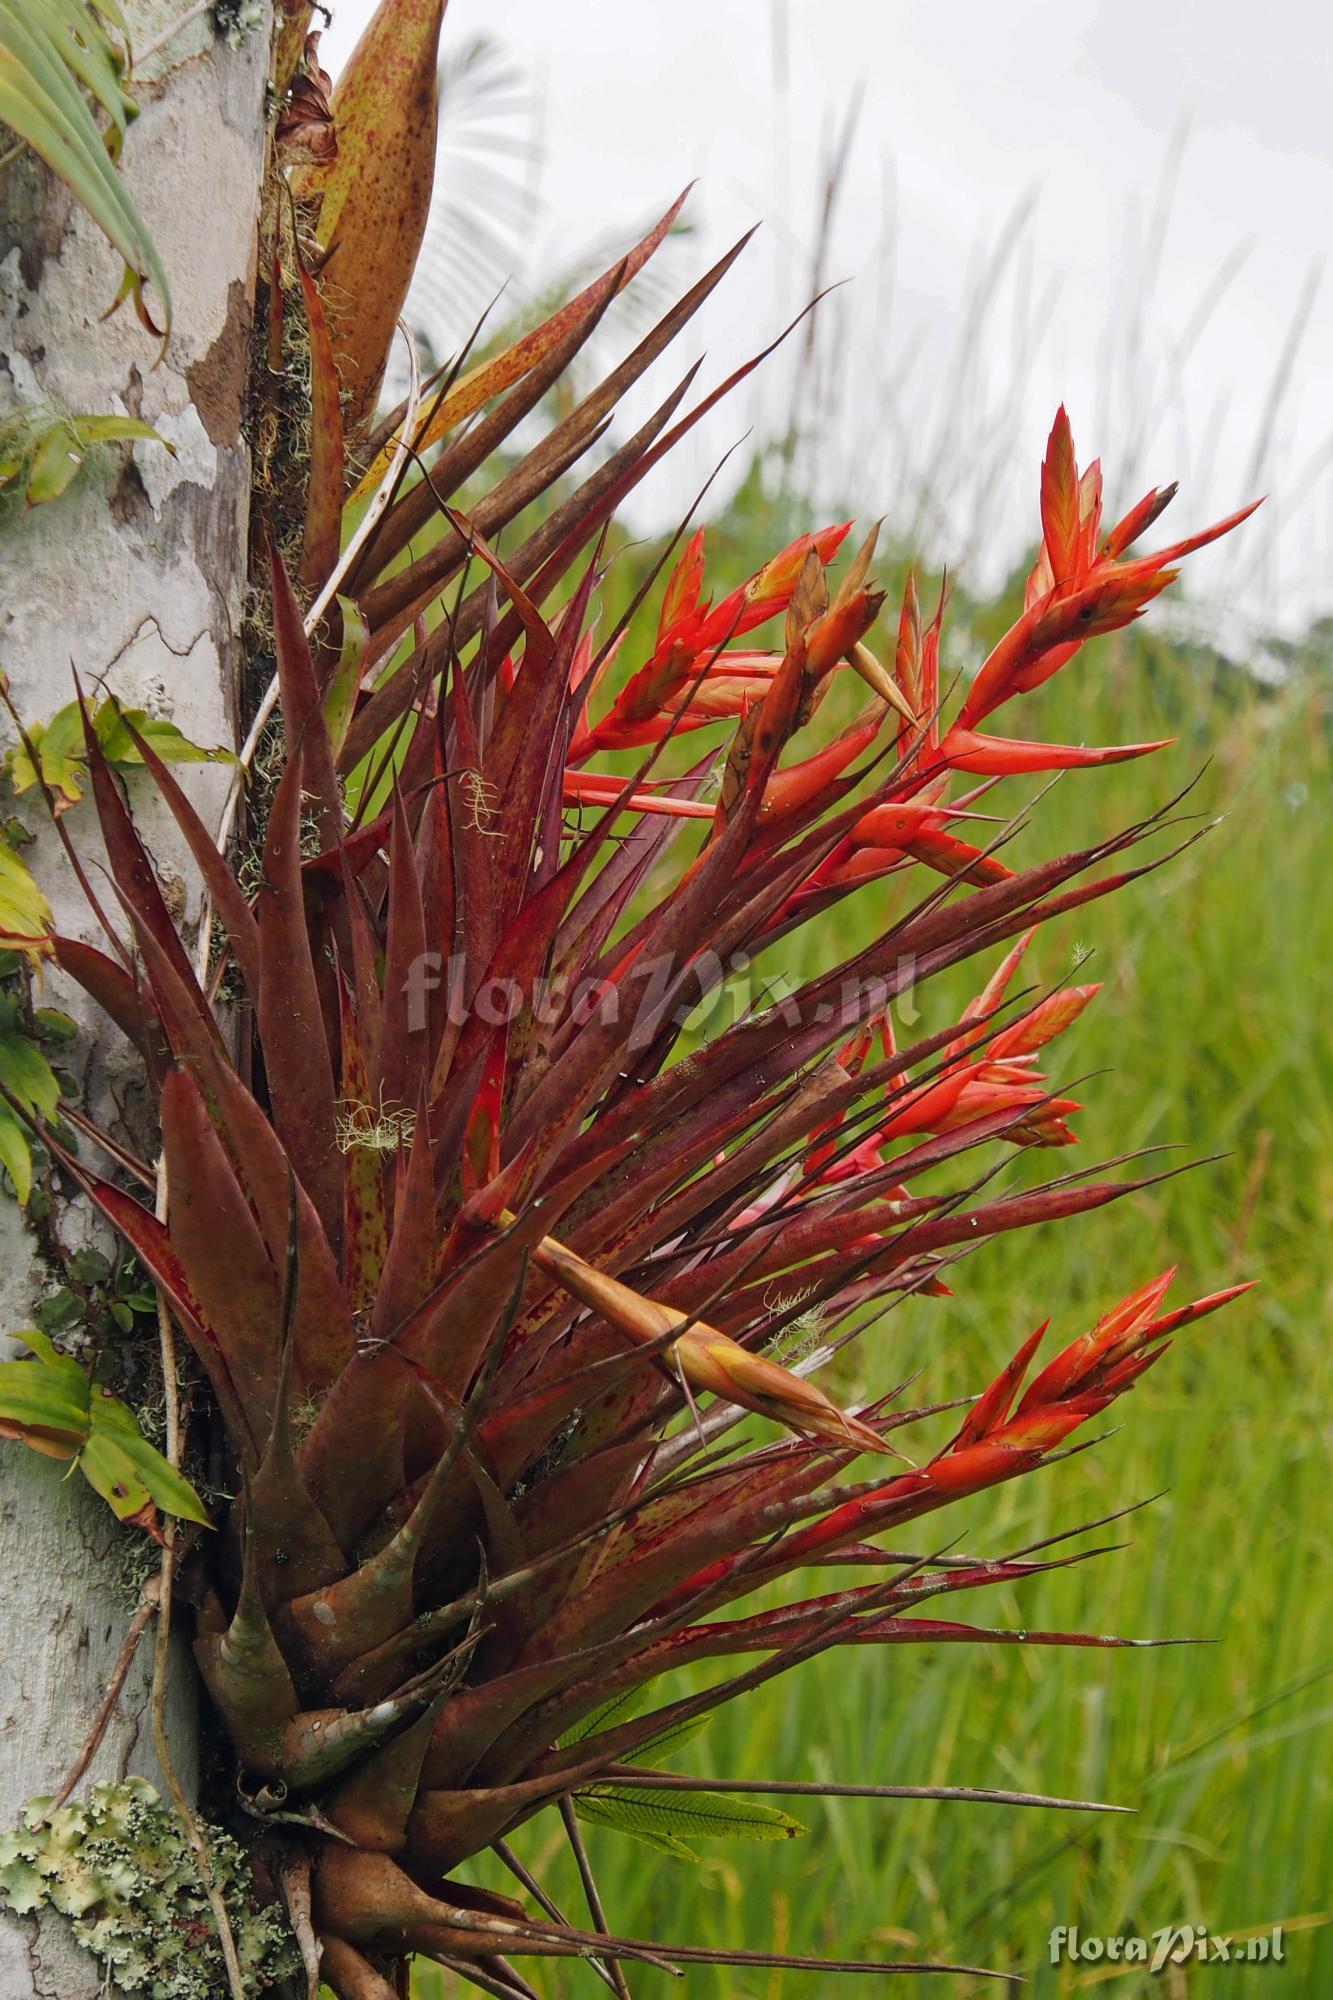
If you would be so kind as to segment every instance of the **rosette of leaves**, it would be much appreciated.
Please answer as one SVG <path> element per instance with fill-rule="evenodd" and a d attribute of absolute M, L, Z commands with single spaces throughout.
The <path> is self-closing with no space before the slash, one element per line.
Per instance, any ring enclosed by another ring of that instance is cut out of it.
<path fill-rule="evenodd" d="M 495 1956 L 652 1952 L 468 1892 L 450 1872 L 538 1811 L 581 1797 L 584 1811 L 646 1815 L 639 1754 L 670 1731 L 835 1644 L 994 1643 L 1010 1635 L 922 1611 L 931 1599 L 1030 1575 L 1028 1557 L 944 1566 L 880 1552 L 878 1535 L 1046 1461 L 1159 1357 L 1170 1334 L 1233 1295 L 1165 1310 L 1166 1275 L 1134 1291 L 1022 1388 L 1041 1331 L 924 1459 L 845 1483 L 850 1464 L 931 1413 L 876 1400 L 852 1414 L 771 1355 L 791 1322 L 822 1308 L 820 1356 L 894 1300 L 937 1292 L 954 1252 L 1000 1230 L 1091 1212 L 1142 1183 L 1084 1173 L 997 1194 L 976 1148 L 1066 1144 L 1075 1107 L 1034 1070 L 1036 1052 L 1075 1020 L 1094 989 L 1063 989 L 1014 1008 L 1005 996 L 1034 925 L 1119 887 L 1149 826 L 1015 872 L 950 829 L 949 781 L 1017 743 L 1019 765 L 1114 755 L 980 736 L 968 715 L 1068 658 L 1089 601 L 1104 622 L 1131 615 L 1163 565 L 1106 556 L 1092 509 L 1077 532 L 1094 575 L 1038 591 L 947 727 L 909 597 L 891 670 L 865 644 L 880 606 L 864 548 L 833 588 L 815 536 L 780 554 L 730 600 L 702 598 L 702 549 L 689 549 L 667 587 L 655 655 L 613 695 L 597 695 L 596 549 L 553 620 L 474 535 L 496 585 L 476 642 L 406 709 L 411 735 L 378 813 L 369 781 L 349 819 L 316 665 L 281 563 L 272 584 L 287 746 L 252 895 L 241 888 L 152 745 L 124 725 L 199 861 L 248 999 L 255 1037 L 243 1075 L 165 902 L 89 713 L 83 754 L 126 924 L 99 951 L 56 937 L 53 952 L 136 1044 L 159 1103 L 169 1214 L 50 1143 L 59 1167 L 101 1207 L 164 1291 L 225 1424 L 237 1501 L 197 1559 L 198 1658 L 241 1782 L 304 1819 L 327 1980 L 356 2000 L 414 1950 L 490 1979 Z M 682 1026 L 737 949 L 751 956 L 853 893 L 865 878 L 900 877 L 899 900 L 871 948 L 679 1054 Z M 971 1010 L 902 1050 L 888 1034 L 893 996 L 1007 940 L 1013 947 Z M 724 728 L 720 789 L 700 796 L 714 753 L 661 793 L 650 772 L 694 685 L 704 725 Z M 891 688 L 850 735 L 819 740 L 821 686 L 853 668 Z M 742 1600 L 806 1568 L 852 1563 L 876 1580 L 748 1611 Z M 693 646 L 718 615 L 734 630 L 784 620 L 779 651 Z M 597 776 L 597 743 L 647 736 L 634 774 Z M 730 1657 L 735 1671 L 702 1693 L 672 1693 L 675 1668 Z M 561 1743 L 580 1721 L 625 1691 L 650 1690 L 648 1706 Z M 732 1434 L 748 1408 L 782 1427 L 743 1446 Z M 1090 1634 L 1027 1633 L 1027 1643 L 1117 1644 Z"/>
<path fill-rule="evenodd" d="M 52 1145 L 59 1171 L 98 1205 L 155 1280 L 213 1397 L 233 1493 L 187 1566 L 198 1657 L 232 1777 L 309 1889 L 321 1978 L 344 2000 L 388 2000 L 410 1954 L 425 1954 L 488 1992 L 523 1993 L 515 1957 L 795 1963 L 621 1937 L 566 1921 L 525 1877 L 526 1901 L 476 1891 L 455 1872 L 537 1814 L 646 1813 L 653 1747 L 834 1645 L 1007 1644 L 1015 1634 L 951 1615 L 958 1599 L 1074 1559 L 1031 1550 L 939 1561 L 909 1524 L 1050 1462 L 1233 1288 L 1169 1310 L 1170 1273 L 1147 1279 L 1033 1373 L 1042 1327 L 962 1412 L 909 1403 L 883 1350 L 885 1310 L 924 1316 L 960 1258 L 996 1232 L 1088 1215 L 1145 1183 L 1096 1167 L 1009 1189 L 994 1180 L 1002 1147 L 1062 1148 L 1078 1109 L 1036 1066 L 1096 989 L 1015 990 L 1032 932 L 1152 867 L 1163 816 L 1076 851 L 1009 866 L 1010 817 L 978 826 L 977 799 L 1005 777 L 1108 764 L 1164 747 L 1061 745 L 983 727 L 1152 603 L 1187 554 L 1243 517 L 1142 555 L 1168 491 L 1104 522 L 1100 467 L 1079 468 L 1062 410 L 1041 471 L 1041 545 L 1020 616 L 958 693 L 941 692 L 941 609 L 924 619 L 912 582 L 886 639 L 871 536 L 837 568 L 845 524 L 803 535 L 730 591 L 710 591 L 703 535 L 690 537 L 643 586 L 657 627 L 598 626 L 608 522 L 637 483 L 749 368 L 690 405 L 691 369 L 629 438 L 595 454 L 611 415 L 735 261 L 731 251 L 533 445 L 514 438 L 670 229 L 679 204 L 594 285 L 497 356 L 459 360 L 374 429 L 367 414 L 428 205 L 430 126 L 406 80 L 434 77 L 438 4 L 385 0 L 334 98 L 338 169 L 303 180 L 325 261 L 299 285 L 310 336 L 313 412 L 298 576 L 273 559 L 271 617 L 284 738 L 254 867 L 233 871 L 163 759 L 127 716 L 123 729 L 196 859 L 245 1004 L 224 1030 L 196 942 L 182 940 L 90 710 L 82 750 L 117 899 L 99 948 L 58 936 L 52 950 L 138 1051 L 159 1110 L 164 1176 L 119 1145 L 115 1177 Z M 842 963 L 831 948 L 799 990 L 685 1037 L 728 971 L 824 919 L 868 884 L 879 916 L 869 944 Z M 977 996 L 899 1046 L 894 1003 L 967 960 L 985 961 Z M 850 1411 L 812 1379 L 824 1361 L 876 1327 L 875 1395 Z M 374 232 L 396 173 L 412 190 L 413 229 Z M 1143 1641 L 1029 1628 L 1026 1644 L 1109 1646 Z M 865 703 L 842 729 L 827 726 L 835 682 Z M 794 1367 L 779 1360 L 797 1323 L 819 1341 Z M 716 1669 L 707 1686 L 673 1677 L 701 1661 Z"/>

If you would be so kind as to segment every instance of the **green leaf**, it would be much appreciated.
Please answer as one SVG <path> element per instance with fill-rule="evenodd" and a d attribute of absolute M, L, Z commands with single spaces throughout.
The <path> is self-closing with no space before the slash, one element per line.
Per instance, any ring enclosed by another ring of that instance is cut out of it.
<path fill-rule="evenodd" d="M 643 1762 L 692 1741 L 706 1729 L 712 1718 L 705 1714 L 671 1725 L 641 1745 L 636 1755 L 638 1761 Z"/>
<path fill-rule="evenodd" d="M 88 1426 L 88 1383 L 83 1371 L 72 1358 L 58 1354 L 48 1335 L 34 1328 L 16 1335 L 38 1355 L 37 1364 L 16 1360 L 0 1364 L 0 1435 L 19 1439 L 47 1455 L 66 1458 L 76 1455 L 86 1440 Z"/>
<path fill-rule="evenodd" d="M 236 762 L 233 752 L 222 748 L 207 748 L 191 742 L 173 722 L 136 709 L 123 709 L 114 697 L 107 697 L 92 712 L 93 728 L 108 762 L 115 768 L 142 767 L 143 757 L 131 734 L 131 727 L 165 763 Z M 85 741 L 79 705 L 74 701 L 57 712 L 48 723 L 29 724 L 28 737 L 45 785 L 68 805 L 79 801 L 87 778 Z M 5 766 L 14 791 L 21 793 L 33 787 L 38 775 L 26 746 L 19 744 L 9 751 Z"/>
<path fill-rule="evenodd" d="M 602 1824 L 638 1840 L 660 1852 L 676 1859 L 697 1862 L 700 1856 L 684 1839 L 640 1818 L 628 1809 L 622 1813 L 602 1809 L 612 1802 L 593 1796 L 575 1795 L 574 1806 L 578 1817 L 594 1824 Z"/>
<path fill-rule="evenodd" d="M 574 1796 L 575 1808 L 581 1818 L 612 1828 L 684 1857 L 696 1858 L 688 1844 L 689 1838 L 708 1837 L 769 1841 L 793 1838 L 807 1831 L 803 1825 L 781 1810 L 739 1795 L 702 1792 L 675 1792 L 617 1786 L 593 1787 Z"/>
<path fill-rule="evenodd" d="M 686 1838 L 705 1835 L 766 1840 L 789 1838 L 806 1831 L 799 1822 L 777 1809 L 735 1794 L 677 1793 L 645 1788 L 595 1785 L 573 1796 L 578 1816 L 628 1834 L 678 1859 L 698 1859 Z M 641 1687 L 624 1691 L 599 1705 L 559 1739 L 563 1748 L 630 1720 L 643 1709 L 649 1689 Z M 642 1745 L 638 1754 L 644 1758 L 693 1739 L 711 1719 L 703 1715 L 668 1727 Z"/>
<path fill-rule="evenodd" d="M 174 455 L 174 447 L 146 422 L 124 415 L 72 415 L 39 404 L 15 410 L 0 426 L 0 488 L 22 485 L 28 506 L 55 499 L 70 485 L 90 450 L 102 444 L 140 440 L 154 440 Z"/>
<path fill-rule="evenodd" d="M 559 1747 L 567 1747 L 585 1740 L 590 1736 L 628 1721 L 641 1712 L 648 1698 L 649 1687 L 642 1686 L 626 1690 L 602 1703 L 569 1729 L 559 1740 Z M 712 1717 L 702 1715 L 667 1727 L 640 1746 L 637 1756 L 643 1762 L 650 1756 L 691 1741 L 705 1729 Z"/>
<path fill-rule="evenodd" d="M 63 424 L 55 424 L 47 431 L 34 453 L 27 481 L 27 498 L 30 504 L 40 504 L 57 498 L 66 490 L 83 464 L 84 453 L 72 431 Z"/>
<path fill-rule="evenodd" d="M 82 1473 L 122 1520 L 139 1514 L 152 1502 L 166 1513 L 207 1525 L 207 1515 L 194 1489 L 144 1437 L 134 1413 L 124 1403 L 90 1379 L 75 1360 L 58 1352 L 47 1333 L 32 1327 L 14 1336 L 29 1347 L 37 1360 L 0 1363 L 0 1435 L 17 1439 L 48 1456 L 76 1459 Z"/>
<path fill-rule="evenodd" d="M 50 1120 L 57 1117 L 61 1094 L 59 1081 L 39 1047 L 19 1029 L 4 1026 L 0 1028 L 0 1082 L 36 1118 Z M 21 1205 L 26 1205 L 32 1189 L 31 1136 L 11 1107 L 0 1099 L 0 1160 L 11 1176 Z"/>
<path fill-rule="evenodd" d="M 0 1164 L 8 1173 L 21 1206 L 27 1206 L 32 1192 L 32 1159 L 26 1131 L 5 1103 L 0 1100 Z"/>
<path fill-rule="evenodd" d="M 32 960 L 50 948 L 47 939 L 51 921 L 50 905 L 24 863 L 5 840 L 0 840 L 0 944 L 16 949 Z"/>
<path fill-rule="evenodd" d="M 55 1008 L 41 1007 L 34 1011 L 34 1031 L 41 1040 L 65 1045 L 77 1038 L 78 1031 L 77 1024 L 69 1014 Z"/>
<path fill-rule="evenodd" d="M 335 757 L 341 752 L 353 715 L 369 638 L 369 629 L 357 605 L 352 599 L 340 596 L 337 601 L 342 618 L 343 639 L 339 659 L 323 699 L 324 716 Z"/>
<path fill-rule="evenodd" d="M 194 1489 L 144 1437 L 133 1411 L 108 1391 L 94 1385 L 90 1399 L 91 1433 L 80 1463 L 81 1469 L 121 1518 L 139 1511 L 149 1496 L 166 1513 L 207 1526 L 208 1516 Z M 105 1490 L 99 1476 L 107 1468 L 121 1481 L 129 1481 L 132 1499 L 121 1501 Z"/>
<path fill-rule="evenodd" d="M 143 758 L 130 733 L 131 727 L 164 763 L 237 762 L 234 753 L 222 748 L 206 748 L 191 742 L 173 722 L 136 709 L 123 709 L 110 697 L 95 711 L 94 728 L 109 763 L 118 767 L 142 766 Z"/>
<path fill-rule="evenodd" d="M 123 84 L 127 57 L 111 43 L 104 21 L 119 21 L 117 11 L 104 0 L 92 7 L 84 0 L 0 0 L 0 120 L 29 145 L 66 184 L 125 260 L 125 278 L 116 302 L 132 293 L 138 317 L 147 329 L 164 337 L 170 325 L 170 298 L 164 271 L 147 230 L 114 165 L 128 125 L 139 111 Z M 151 281 L 163 302 L 166 325 L 159 330 L 148 312 L 143 289 Z M 104 140 L 84 89 L 109 117 L 109 127 Z"/>
<path fill-rule="evenodd" d="M 35 1315 L 38 1325 L 45 1331 L 59 1333 L 76 1325 L 83 1317 L 83 1302 L 79 1295 L 67 1287 L 61 1287 L 38 1305 Z"/>
<path fill-rule="evenodd" d="M 7 775 L 14 790 L 21 794 L 36 785 L 39 773 L 49 789 L 69 803 L 76 803 L 82 795 L 85 749 L 80 711 L 77 702 L 70 702 L 46 723 L 30 723 L 27 729 L 28 741 L 37 757 L 37 768 L 33 765 L 28 746 L 20 743 L 10 751 L 6 762 Z"/>
<path fill-rule="evenodd" d="M 590 1736 L 615 1725 L 630 1720 L 641 1711 L 647 1698 L 647 1687 L 634 1687 L 614 1696 L 600 1704 L 577 1722 L 558 1739 L 558 1747 L 564 1748 L 578 1743 Z"/>

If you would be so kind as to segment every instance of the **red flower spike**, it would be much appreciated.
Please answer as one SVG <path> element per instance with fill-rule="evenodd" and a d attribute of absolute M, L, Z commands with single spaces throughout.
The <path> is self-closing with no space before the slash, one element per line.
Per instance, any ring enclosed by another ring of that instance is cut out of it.
<path fill-rule="evenodd" d="M 1058 1399 L 1079 1383 L 1087 1380 L 1099 1369 L 1134 1349 L 1143 1328 L 1152 1320 L 1175 1274 L 1172 1268 L 1126 1296 L 1097 1322 L 1093 1329 L 1078 1338 L 1051 1361 L 1029 1387 L 1018 1408 L 1018 1416 Z"/>
<path fill-rule="evenodd" d="M 856 758 L 872 747 L 889 710 L 884 703 L 876 703 L 829 745 L 801 761 L 771 774 L 760 807 L 760 825 L 770 829 L 799 815 L 804 816 L 818 810 L 824 800 L 837 796 L 837 782 Z"/>
<path fill-rule="evenodd" d="M 610 776 L 567 769 L 563 774 L 562 785 L 564 801 L 573 808 L 583 805 L 604 808 L 619 799 L 624 789 L 622 781 Z M 624 809 L 642 813 L 713 820 L 714 807 L 702 801 L 655 795 L 651 793 L 635 792 L 624 801 Z"/>
<path fill-rule="evenodd" d="M 1178 490 L 1177 484 L 1173 483 L 1162 489 L 1153 488 L 1109 531 L 1103 544 L 1102 553 L 1104 557 L 1115 558 L 1124 553 L 1152 525 L 1174 498 Z"/>
<path fill-rule="evenodd" d="M 1220 1309 L 1234 1300 L 1256 1288 L 1259 1281 L 1253 1280 L 1227 1287 L 1152 1321 L 1140 1330 L 1140 1338 L 1144 1341 L 1160 1341 Z"/>
<path fill-rule="evenodd" d="M 1093 768 L 1135 759 L 1169 747 L 1174 738 L 1134 744 L 1099 747 L 1063 745 L 988 736 L 957 724 L 945 736 L 938 754 L 952 769 L 983 776 L 1027 775 L 1070 768 Z"/>
<path fill-rule="evenodd" d="M 908 707 L 920 720 L 925 710 L 924 688 L 922 668 L 922 633 L 919 603 L 914 573 L 908 571 L 899 623 L 894 665 L 894 677 Z"/>
<path fill-rule="evenodd" d="M 1101 990 L 1100 982 L 1087 985 L 1062 989 L 1040 1002 L 1021 1020 L 995 1034 L 988 1044 L 991 1061 L 1006 1060 L 1034 1052 L 1067 1029 Z"/>
<path fill-rule="evenodd" d="M 1175 577 L 1174 563 L 1239 526 L 1259 503 L 1255 502 L 1202 531 L 1152 555 L 1123 563 L 1119 557 L 1159 514 L 1176 489 L 1154 490 L 1112 529 L 1098 551 L 1102 498 L 1101 468 L 1096 462 L 1080 477 L 1067 416 L 1062 405 L 1051 430 L 1041 481 L 1042 546 L 1025 590 L 1024 611 L 982 666 L 959 716 L 959 726 L 969 730 L 1015 694 L 1033 690 L 1070 661 L 1089 638 L 1130 624 Z"/>
<path fill-rule="evenodd" d="M 957 1451 L 985 1438 L 1003 1423 L 1028 1365 L 1051 1323 L 1047 1318 L 1028 1338 L 986 1391 L 978 1398 L 949 1449 Z"/>
<path fill-rule="evenodd" d="M 987 1032 L 984 1022 L 1002 1005 L 1009 987 L 1036 934 L 1034 930 L 1028 930 L 1019 937 L 980 993 L 967 1005 L 963 1015 L 964 1021 L 981 1021 L 983 1025 L 969 1030 L 952 1045 L 951 1053 L 961 1050 L 979 1041 Z"/>
<path fill-rule="evenodd" d="M 959 879 L 977 887 L 1012 879 L 1012 871 L 995 856 L 986 854 L 975 846 L 938 829 L 923 827 L 900 843 L 904 852 L 944 876 Z"/>
<path fill-rule="evenodd" d="M 578 764 L 594 753 L 660 741 L 679 714 L 677 727 L 696 728 L 721 717 L 743 716 L 778 670 L 782 655 L 728 650 L 734 641 L 788 608 L 810 555 L 825 563 L 836 553 L 851 526 L 847 522 L 798 539 L 715 606 L 701 605 L 703 546 L 701 534 L 694 538 L 668 589 L 669 597 L 679 581 L 679 610 L 661 619 L 653 657 L 632 676 L 602 722 L 580 727 L 570 748 L 569 761 Z M 825 646 L 836 647 L 842 630 L 852 630 L 851 644 L 870 623 L 863 600 L 859 608 L 843 607 L 838 625 L 826 634 Z M 866 622 L 853 631 L 859 614 Z"/>
<path fill-rule="evenodd" d="M 831 562 L 849 533 L 853 523 L 848 521 L 797 538 L 754 575 L 740 592 L 743 608 L 735 632 L 739 637 L 786 608 L 795 590 L 808 557 L 813 551 L 825 567 Z"/>
<path fill-rule="evenodd" d="M 659 645 L 668 630 L 697 609 L 702 594 L 705 554 L 705 531 L 701 528 L 695 532 L 673 571 L 664 595 L 657 631 Z"/>
<path fill-rule="evenodd" d="M 1082 548 L 1079 483 L 1070 424 L 1064 405 L 1060 405 L 1051 431 L 1041 475 L 1041 515 L 1043 530 L 1043 551 L 1054 585 L 1076 580 Z"/>

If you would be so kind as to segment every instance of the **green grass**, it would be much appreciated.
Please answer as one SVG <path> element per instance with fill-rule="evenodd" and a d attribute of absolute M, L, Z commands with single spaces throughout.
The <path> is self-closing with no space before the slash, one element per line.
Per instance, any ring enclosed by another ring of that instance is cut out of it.
<path fill-rule="evenodd" d="M 864 1388 L 923 1368 L 931 1396 L 974 1390 L 1043 1316 L 1067 1339 L 1132 1283 L 1179 1262 L 1179 1297 L 1253 1275 L 1262 1289 L 1184 1337 L 1121 1410 L 1122 1428 L 1093 1451 L 954 1510 L 939 1529 L 990 1555 L 1159 1492 L 1161 1499 L 1107 1536 L 1133 1545 L 973 1606 L 977 1622 L 1202 1639 L 1200 1646 L 1117 1652 L 1028 1647 L 855 1650 L 818 1661 L 733 1711 L 672 1760 L 674 1767 L 717 1774 L 1027 1788 L 1118 1801 L 1136 1809 L 1124 1819 L 964 1804 L 798 1803 L 810 1833 L 800 1843 L 703 1843 L 694 1868 L 594 1826 L 588 1844 L 613 1926 L 626 1933 L 783 1951 L 960 1959 L 1022 1973 L 1034 1994 L 1333 1993 L 1328 1871 L 1333 1652 L 1328 1613 L 1328 1307 L 1333 1286 L 1333 1026 L 1330 1022 L 1330 684 L 1327 663 L 1312 662 L 1280 693 L 1260 693 L 1209 657 L 1138 636 L 1098 647 L 1000 721 L 1011 731 L 1079 742 L 1177 735 L 1177 746 L 1141 763 L 1067 777 L 1043 802 L 1017 853 L 1055 853 L 1136 818 L 1203 770 L 1182 812 L 1226 819 L 1161 872 L 1041 936 L 1034 971 L 1057 980 L 1081 944 L 1106 990 L 1057 1052 L 1066 1075 L 1083 1075 L 1080 1164 L 1136 1147 L 1174 1145 L 1170 1159 L 1224 1156 L 1081 1221 L 993 1241 L 957 1270 L 953 1299 L 907 1302 L 866 1339 L 857 1367 Z M 1058 1923 L 1101 1937 L 1191 1921 L 1219 1934 L 1286 1924 L 1284 1970 L 1209 1966 L 1158 1979 L 1102 1966 L 1049 1966 L 1046 1940 Z M 689 1995 L 778 2000 L 998 1989 L 971 1980 L 830 1980 L 786 1972 L 690 1971 Z M 585 1912 L 557 1823 L 547 1815 L 514 1840 L 574 1920 Z M 793 976 L 883 921 L 885 890 L 872 888 L 802 945 Z M 525 1960 L 525 1976 L 545 1996 L 601 1992 L 588 1968 Z M 921 996 L 925 1024 L 945 1022 L 963 979 Z M 682 1990 L 660 1972 L 631 1969 L 635 2000 Z M 414 1990 L 424 1999 L 453 1990 L 424 1967 Z M 1020 1178 L 1069 1157 L 1014 1160 Z"/>

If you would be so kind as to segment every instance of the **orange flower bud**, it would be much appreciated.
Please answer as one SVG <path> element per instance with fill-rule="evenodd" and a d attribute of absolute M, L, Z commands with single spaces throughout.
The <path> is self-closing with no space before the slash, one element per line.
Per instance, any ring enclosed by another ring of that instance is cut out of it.
<path fill-rule="evenodd" d="M 691 1388 L 708 1391 L 804 1433 L 835 1445 L 884 1454 L 888 1449 L 873 1428 L 839 1408 L 814 1384 L 761 1355 L 754 1354 L 724 1334 L 676 1308 L 645 1297 L 617 1279 L 589 1265 L 553 1238 L 545 1237 L 534 1252 L 535 1261 L 551 1277 L 631 1339 L 647 1345 L 680 1328 L 680 1336 L 665 1347 L 664 1354 Z"/>

